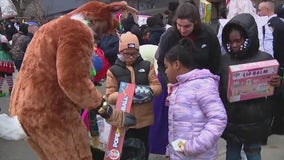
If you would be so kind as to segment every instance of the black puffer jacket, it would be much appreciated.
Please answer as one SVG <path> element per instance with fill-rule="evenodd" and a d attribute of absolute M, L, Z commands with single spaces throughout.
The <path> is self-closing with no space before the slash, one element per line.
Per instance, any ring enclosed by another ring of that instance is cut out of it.
<path fill-rule="evenodd" d="M 219 65 L 221 53 L 220 45 L 215 32 L 207 25 L 202 23 L 201 26 L 200 30 L 196 35 L 194 42 L 195 45 L 199 51 L 199 52 L 194 58 L 197 65 L 197 68 L 203 69 L 204 68 L 209 69 L 212 73 L 216 74 Z M 177 45 L 179 41 L 183 38 L 180 34 L 176 27 L 170 27 L 161 37 L 160 42 L 156 55 L 158 66 L 158 71 L 161 77 L 164 84 L 168 84 L 168 79 L 165 73 L 164 58 L 166 54 L 173 46 Z"/>
<path fill-rule="evenodd" d="M 148 42 L 149 44 L 158 45 L 160 41 L 160 38 L 165 31 L 165 28 L 163 26 L 159 26 L 157 25 L 155 26 L 154 26 L 150 28 L 149 27 L 150 32 L 150 36 Z"/>
<path fill-rule="evenodd" d="M 258 38 L 257 25 L 254 19 L 251 15 L 247 14 L 240 14 L 235 17 L 228 22 L 223 29 L 222 38 L 223 47 L 225 48 L 227 53 L 221 57 L 220 70 L 219 74 L 221 78 L 220 85 L 220 90 L 221 96 L 227 111 L 228 117 L 228 123 L 222 137 L 229 141 L 245 143 L 252 143 L 259 142 L 268 136 L 269 126 L 270 122 L 270 118 L 269 107 L 271 107 L 266 98 L 261 98 L 230 103 L 227 99 L 228 73 L 228 69 L 230 65 L 240 64 L 254 62 L 268 60 L 272 59 L 271 55 L 267 53 L 259 51 L 259 42 Z M 226 45 L 228 42 L 228 30 L 235 25 L 241 26 L 245 31 L 247 35 L 249 40 L 249 44 L 247 49 L 242 57 L 238 57 L 234 56 L 228 52 Z"/>

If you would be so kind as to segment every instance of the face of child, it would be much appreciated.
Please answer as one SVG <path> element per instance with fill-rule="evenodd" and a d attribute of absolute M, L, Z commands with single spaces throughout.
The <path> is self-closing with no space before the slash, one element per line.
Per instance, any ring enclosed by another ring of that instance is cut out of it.
<path fill-rule="evenodd" d="M 181 35 L 181 36 L 185 37 L 192 33 L 195 24 L 190 21 L 187 19 L 177 19 L 176 22 L 176 26 L 178 30 Z"/>
<path fill-rule="evenodd" d="M 139 55 L 139 53 L 137 49 L 135 48 L 130 48 L 123 50 L 121 54 L 123 55 L 125 62 L 127 65 L 131 65 L 135 62 Z"/>
<path fill-rule="evenodd" d="M 232 52 L 235 53 L 239 51 L 240 51 L 241 46 L 244 42 L 244 38 L 240 36 L 242 35 L 239 33 L 241 32 L 234 30 L 229 34 L 229 42 Z"/>
<path fill-rule="evenodd" d="M 177 81 L 176 77 L 177 77 L 178 66 L 176 65 L 178 65 L 178 61 L 170 62 L 166 60 L 168 59 L 165 59 L 164 62 L 166 70 L 165 71 L 166 74 L 170 83 L 176 83 Z"/>

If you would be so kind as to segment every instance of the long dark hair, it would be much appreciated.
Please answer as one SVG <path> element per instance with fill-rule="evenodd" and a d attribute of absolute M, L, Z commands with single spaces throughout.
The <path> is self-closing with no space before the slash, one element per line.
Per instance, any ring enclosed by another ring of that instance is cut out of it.
<path fill-rule="evenodd" d="M 178 60 L 180 61 L 182 65 L 188 68 L 192 69 L 196 68 L 196 65 L 194 61 L 195 54 L 199 53 L 198 52 L 197 49 L 194 44 L 191 40 L 187 38 L 184 38 L 180 40 L 179 43 L 172 48 L 166 53 L 165 58 L 170 63 L 175 61 Z"/>
<path fill-rule="evenodd" d="M 194 25 L 193 33 L 196 33 L 200 31 L 201 29 L 201 20 L 199 12 L 197 6 L 192 3 L 188 2 L 187 2 L 180 4 L 177 9 L 175 13 L 174 20 L 174 25 L 176 29 L 176 20 L 179 19 L 186 19 L 195 24 Z"/>

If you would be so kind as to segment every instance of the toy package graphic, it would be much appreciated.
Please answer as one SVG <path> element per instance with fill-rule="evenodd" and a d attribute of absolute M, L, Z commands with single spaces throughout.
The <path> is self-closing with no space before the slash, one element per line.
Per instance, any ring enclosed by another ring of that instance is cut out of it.
<path fill-rule="evenodd" d="M 120 128 L 111 126 L 107 147 L 105 151 L 105 160 L 119 160 L 121 156 L 122 152 L 122 149 L 125 135 L 126 129 L 125 127 Z M 132 103 L 132 99 L 134 94 L 135 88 L 135 84 L 126 83 L 121 81 L 119 89 L 119 95 L 116 104 L 116 109 L 119 109 L 125 112 L 130 112 L 131 107 Z"/>
<path fill-rule="evenodd" d="M 277 75 L 279 66 L 279 64 L 277 60 L 266 60 L 268 61 L 263 61 L 243 64 L 237 65 L 233 65 L 229 66 L 228 87 L 227 93 L 227 97 L 229 102 L 233 102 L 251 99 L 263 97 L 272 95 L 274 90 L 274 87 L 267 83 L 273 75 Z"/>

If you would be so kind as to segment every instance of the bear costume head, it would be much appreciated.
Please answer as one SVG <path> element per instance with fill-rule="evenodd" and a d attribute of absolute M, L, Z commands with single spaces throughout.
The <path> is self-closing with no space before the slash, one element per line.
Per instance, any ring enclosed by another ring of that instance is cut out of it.
<path fill-rule="evenodd" d="M 72 17 L 77 15 L 78 16 L 82 16 L 83 20 L 87 22 L 89 27 L 93 30 L 95 38 L 96 39 L 100 38 L 100 37 L 102 33 L 111 34 L 115 34 L 119 23 L 115 17 L 115 13 L 119 11 L 131 9 L 132 8 L 126 5 L 128 4 L 124 1 L 120 2 L 115 2 L 108 4 L 96 1 L 92 1 L 85 4 L 73 11 L 67 14 L 66 16 Z"/>

